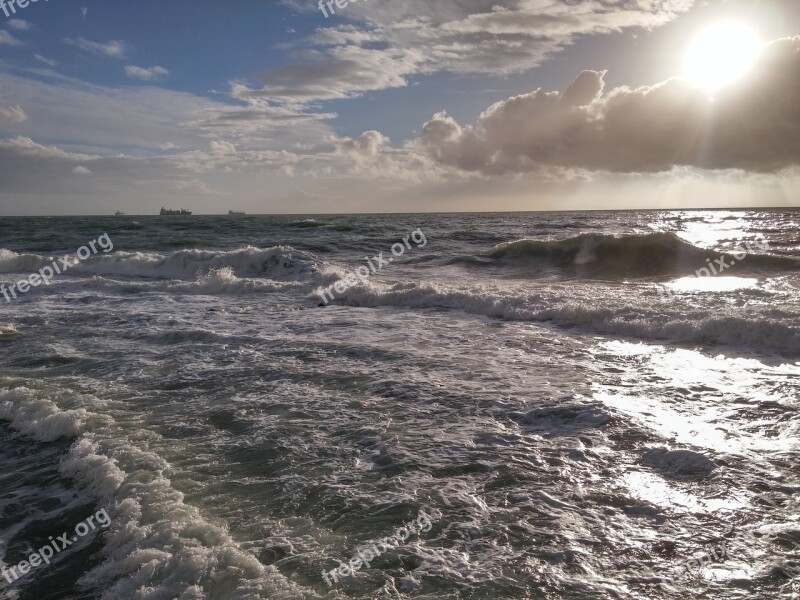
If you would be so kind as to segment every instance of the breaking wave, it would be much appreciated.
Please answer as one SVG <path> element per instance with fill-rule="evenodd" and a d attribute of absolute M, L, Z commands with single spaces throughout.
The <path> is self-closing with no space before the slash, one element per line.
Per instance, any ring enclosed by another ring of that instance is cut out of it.
<path fill-rule="evenodd" d="M 307 280 L 314 278 L 325 270 L 326 264 L 311 253 L 284 246 L 263 249 L 251 246 L 240 249 L 228 251 L 199 250 L 191 249 L 170 253 L 118 251 L 110 254 L 99 254 L 77 264 L 73 254 L 67 275 L 100 276 L 159 279 L 197 280 L 219 271 L 237 277 Z M 52 263 L 54 258 L 33 254 L 21 254 L 5 249 L 0 249 L 0 273 L 23 273 L 34 272 Z"/>
<path fill-rule="evenodd" d="M 42 392 L 23 387 L 0 390 L 0 419 L 22 434 L 41 442 L 52 442 L 63 438 L 75 440 L 60 466 L 60 472 L 78 483 L 107 508 L 113 522 L 106 532 L 100 562 L 80 579 L 80 584 L 86 589 L 103 591 L 98 597 L 104 600 L 180 598 L 185 600 L 218 599 L 254 600 L 284 594 L 288 597 L 304 597 L 304 591 L 286 580 L 272 568 L 263 566 L 254 555 L 240 547 L 224 528 L 205 519 L 197 508 L 185 502 L 184 494 L 175 489 L 167 476 L 174 470 L 163 458 L 130 440 L 112 418 L 83 408 L 62 410 Z M 92 397 L 84 399 L 90 409 L 103 410 L 103 402 Z"/>
<path fill-rule="evenodd" d="M 704 345 L 726 345 L 753 350 L 800 355 L 800 327 L 769 315 L 750 315 L 742 311 L 723 313 L 705 311 L 700 309 L 690 310 L 685 305 L 653 301 L 651 307 L 600 305 L 592 302 L 592 298 L 550 298 L 537 293 L 523 294 L 480 286 L 474 288 L 445 286 L 431 283 L 386 286 L 366 285 L 351 288 L 336 300 L 349 305 L 372 307 L 387 306 L 399 306 L 417 309 L 424 308 L 446 308 L 506 320 L 548 323 L 569 328 L 579 328 L 605 334 L 671 342 Z"/>

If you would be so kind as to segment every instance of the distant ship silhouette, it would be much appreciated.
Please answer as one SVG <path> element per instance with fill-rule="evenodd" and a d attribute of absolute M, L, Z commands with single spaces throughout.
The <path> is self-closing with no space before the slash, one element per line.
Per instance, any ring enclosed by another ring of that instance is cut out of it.
<path fill-rule="evenodd" d="M 229 210 L 228 215 L 231 216 L 242 216 L 246 214 L 244 211 L 237 211 Z"/>
<path fill-rule="evenodd" d="M 166 209 L 162 207 L 160 213 L 161 216 L 185 216 L 192 215 L 192 212 L 187 210 L 183 209 L 178 210 Z"/>

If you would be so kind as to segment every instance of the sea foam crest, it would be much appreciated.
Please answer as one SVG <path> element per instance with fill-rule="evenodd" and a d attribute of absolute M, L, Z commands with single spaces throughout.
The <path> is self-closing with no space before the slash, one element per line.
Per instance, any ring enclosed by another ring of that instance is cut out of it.
<path fill-rule="evenodd" d="M 309 279 L 319 272 L 322 262 L 312 254 L 286 246 L 279 246 L 265 249 L 250 246 L 236 250 L 221 251 L 189 249 L 170 253 L 117 251 L 109 254 L 99 254 L 77 264 L 74 256 L 67 274 L 190 280 L 201 278 L 215 271 L 225 270 L 238 277 L 251 277 L 281 279 Z M 51 263 L 54 258 L 32 254 L 20 254 L 0 248 L 0 273 L 24 273 L 33 272 Z"/>
<path fill-rule="evenodd" d="M 55 403 L 45 398 L 36 397 L 34 393 L 27 388 L 22 387 L 0 392 L 0 419 L 9 422 L 12 428 L 39 441 L 49 442 L 66 437 L 74 437 L 83 431 L 89 419 L 92 415 L 84 408 L 63 411 L 59 410 Z"/>

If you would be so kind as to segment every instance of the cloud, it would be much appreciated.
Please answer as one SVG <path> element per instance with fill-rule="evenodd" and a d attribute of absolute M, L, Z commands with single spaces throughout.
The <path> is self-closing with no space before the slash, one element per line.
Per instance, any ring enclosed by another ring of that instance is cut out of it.
<path fill-rule="evenodd" d="M 64 38 L 63 43 L 67 45 L 74 46 L 86 52 L 100 56 L 116 58 L 123 58 L 126 51 L 126 47 L 125 43 L 121 41 L 113 40 L 104 43 L 94 42 L 81 37 L 76 38 Z"/>
<path fill-rule="evenodd" d="M 320 121 L 335 118 L 336 113 L 306 113 L 294 111 L 283 107 L 259 107 L 247 108 L 233 106 L 219 109 L 212 109 L 196 114 L 200 118 L 185 123 L 186 126 L 196 130 L 202 130 L 211 134 L 221 134 L 235 136 L 251 136 L 280 127 L 286 127 L 308 122 Z"/>
<path fill-rule="evenodd" d="M 57 65 L 56 61 L 47 58 L 39 54 L 34 54 L 34 58 L 39 61 L 52 67 L 58 66 Z"/>
<path fill-rule="evenodd" d="M 193 119 L 182 124 L 190 129 L 203 132 L 209 136 L 227 136 L 253 138 L 280 127 L 288 127 L 336 118 L 336 113 L 307 112 L 299 108 L 287 106 L 274 106 L 259 98 L 248 97 L 248 89 L 234 83 L 231 92 L 231 96 L 240 100 L 245 105 L 222 105 L 193 113 Z"/>
<path fill-rule="evenodd" d="M 8 24 L 11 28 L 22 31 L 26 31 L 31 28 L 31 24 L 25 20 L 19 19 L 9 19 Z"/>
<path fill-rule="evenodd" d="M 313 61 L 303 64 L 290 65 L 263 73 L 255 78 L 265 85 L 262 89 L 249 92 L 249 96 L 264 96 L 273 100 L 305 102 L 315 100 L 353 97 L 367 91 L 404 87 L 407 83 L 407 77 L 415 72 L 423 58 L 416 50 L 394 51 L 367 49 L 351 45 L 332 49 L 329 54 L 312 53 Z"/>
<path fill-rule="evenodd" d="M 145 81 L 149 81 L 169 75 L 169 71 L 161 66 L 154 66 L 149 68 L 145 68 L 137 66 L 130 65 L 125 67 L 126 75 L 130 78 L 139 79 Z"/>
<path fill-rule="evenodd" d="M 316 148 L 334 133 L 325 120 L 335 117 L 332 113 L 309 113 L 287 106 L 273 107 L 262 99 L 249 99 L 220 101 L 154 86 L 131 86 L 111 87 L 90 84 L 58 74 L 37 72 L 34 78 L 0 71 L 0 106 L 21 106 L 31 118 L 24 123 L 24 128 L 0 119 L 0 136 L 24 135 L 35 140 L 69 140 L 68 149 L 106 156 L 125 154 L 139 156 L 157 156 L 164 153 L 165 148 L 187 150 L 206 147 L 211 140 L 226 140 L 236 144 L 237 148 L 269 151 L 287 149 L 302 151 Z"/>
<path fill-rule="evenodd" d="M 90 160 L 96 157 L 89 155 L 68 152 L 55 146 L 47 146 L 39 144 L 27 137 L 21 136 L 8 139 L 0 139 L 0 150 L 5 150 L 5 156 L 11 156 L 12 150 L 14 155 L 25 158 L 55 159 L 73 161 L 83 161 Z"/>
<path fill-rule="evenodd" d="M 20 106 L 16 105 L 15 106 L 5 107 L 0 107 L 0 120 L 5 120 L 14 123 L 21 123 L 27 120 L 28 116 Z"/>
<path fill-rule="evenodd" d="M 87 168 L 83 166 L 77 166 L 72 169 L 72 173 L 80 175 L 87 175 L 91 174 L 91 171 Z"/>
<path fill-rule="evenodd" d="M 750 74 L 712 99 L 704 91 L 677 77 L 654 86 L 633 89 L 621 87 L 605 92 L 604 72 L 584 71 L 564 93 L 539 90 L 496 103 L 483 112 L 475 125 L 463 125 L 441 112 L 425 124 L 416 145 L 439 164 L 462 171 L 494 175 L 535 172 L 546 167 L 627 173 L 668 171 L 678 166 L 712 170 L 739 169 L 749 171 L 776 172 L 800 164 L 800 37 L 778 40 L 767 46 Z"/>
<path fill-rule="evenodd" d="M 256 77 L 265 87 L 253 93 L 272 99 L 302 101 L 353 97 L 368 91 L 401 87 L 408 84 L 410 76 L 444 72 L 467 74 L 507 75 L 530 70 L 582 37 L 638 29 L 652 29 L 667 24 L 692 8 L 696 0 L 600 0 L 584 1 L 538 0 L 404 0 L 398 1 L 352 3 L 336 17 L 351 22 L 318 30 L 302 42 L 304 47 L 312 46 L 312 51 L 298 54 L 299 63 L 268 71 Z M 316 10 L 316 3 L 299 0 L 283 0 L 300 12 Z"/>
<path fill-rule="evenodd" d="M 208 143 L 203 131 L 192 131 L 181 124 L 203 115 L 226 109 L 229 105 L 185 93 L 148 86 L 125 86 L 118 88 L 95 85 L 57 75 L 30 77 L 6 72 L 0 74 L 0 88 L 3 92 L 2 106 L 21 105 L 32 118 L 26 122 L 24 134 L 33 139 L 47 139 L 70 140 L 70 147 L 97 154 L 114 155 L 124 151 L 144 156 L 160 152 L 160 146 L 168 142 L 184 148 L 197 147 Z M 18 129 L 6 130 L 0 120 L 0 134 L 18 134 Z"/>
<path fill-rule="evenodd" d="M 20 46 L 25 44 L 16 38 L 8 32 L 4 30 L 0 30 L 0 45 L 15 46 Z"/>

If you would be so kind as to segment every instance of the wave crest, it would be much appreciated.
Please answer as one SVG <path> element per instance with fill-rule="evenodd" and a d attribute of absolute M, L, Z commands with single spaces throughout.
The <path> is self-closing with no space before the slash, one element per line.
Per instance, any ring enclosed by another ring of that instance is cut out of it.
<path fill-rule="evenodd" d="M 224 251 L 186 249 L 170 253 L 118 251 L 110 254 L 99 254 L 72 266 L 65 274 L 92 276 L 113 276 L 137 278 L 188 280 L 192 281 L 222 272 L 238 277 L 281 279 L 312 279 L 326 264 L 312 254 L 285 245 L 265 249 L 249 246 L 238 250 Z M 32 254 L 21 254 L 0 248 L 0 273 L 31 273 L 51 264 L 54 258 Z"/>

